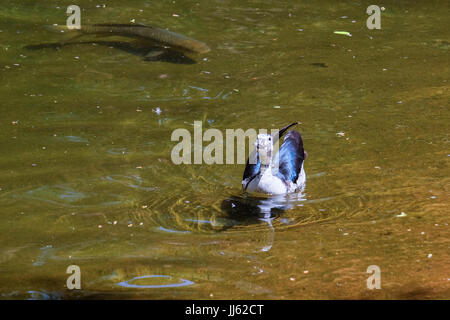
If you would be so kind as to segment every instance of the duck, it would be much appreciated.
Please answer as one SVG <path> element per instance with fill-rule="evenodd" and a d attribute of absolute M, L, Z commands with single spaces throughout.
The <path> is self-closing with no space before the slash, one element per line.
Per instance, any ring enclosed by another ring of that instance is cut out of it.
<path fill-rule="evenodd" d="M 304 162 L 307 156 L 303 146 L 303 140 L 301 134 L 295 130 L 287 130 L 299 122 L 294 122 L 281 129 L 276 133 L 272 135 L 262 133 L 258 134 L 255 143 L 255 149 L 247 160 L 242 181 L 242 186 L 244 191 L 261 193 L 270 195 L 287 194 L 303 191 L 306 181 L 306 174 L 304 168 Z M 274 148 L 274 144 L 286 134 L 283 142 L 277 154 L 273 157 Z"/>

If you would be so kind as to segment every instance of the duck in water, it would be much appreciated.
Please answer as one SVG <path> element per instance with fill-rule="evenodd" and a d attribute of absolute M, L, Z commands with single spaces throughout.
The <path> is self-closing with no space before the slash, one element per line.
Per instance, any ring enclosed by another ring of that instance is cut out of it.
<path fill-rule="evenodd" d="M 258 134 L 255 144 L 255 150 L 247 161 L 243 177 L 242 185 L 244 190 L 268 194 L 284 194 L 296 192 L 303 190 L 306 180 L 306 176 L 303 165 L 307 154 L 303 147 L 302 137 L 298 131 L 294 130 L 289 131 L 286 135 L 284 141 L 275 157 L 273 157 L 274 145 L 286 132 L 291 127 L 297 124 L 297 121 L 283 128 L 277 133 L 273 135 L 267 134 Z M 249 161 L 254 158 L 256 161 Z"/>

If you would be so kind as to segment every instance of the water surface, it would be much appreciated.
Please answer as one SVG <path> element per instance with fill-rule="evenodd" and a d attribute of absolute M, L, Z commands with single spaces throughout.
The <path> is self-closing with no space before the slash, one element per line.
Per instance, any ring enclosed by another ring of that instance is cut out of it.
<path fill-rule="evenodd" d="M 5 1 L 0 9 L 0 110 L 2 114 L 0 132 L 0 296 L 5 299 L 129 298 L 146 299 L 233 299 L 450 298 L 449 183 L 449 56 L 448 1 L 385 1 L 380 30 L 367 30 L 365 10 L 371 2 L 291 1 L 199 1 L 187 3 L 176 1 Z M 170 140 L 172 131 L 180 127 L 193 131 L 193 121 L 202 121 L 203 129 L 279 128 L 298 120 L 308 157 L 305 166 L 308 182 L 303 196 L 286 199 L 249 198 L 240 191 L 244 165 L 173 165 L 170 155 L 175 143 Z M 82 23 L 143 23 L 168 28 L 205 42 L 213 49 L 206 56 L 169 54 L 157 61 L 145 61 L 148 45 L 119 37 L 84 38 L 59 48 L 60 35 L 47 32 L 44 25 L 65 23 L 65 9 L 72 3 L 82 7 Z M 66 268 L 74 263 L 82 269 L 82 290 L 66 289 Z M 371 264 L 380 266 L 382 290 L 367 290 L 367 269 Z M 333 31 L 350 31 L 351 38 Z"/>

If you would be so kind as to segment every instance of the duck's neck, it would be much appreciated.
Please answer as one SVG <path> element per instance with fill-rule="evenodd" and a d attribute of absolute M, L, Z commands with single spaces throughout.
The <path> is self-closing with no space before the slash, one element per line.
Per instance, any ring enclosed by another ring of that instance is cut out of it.
<path fill-rule="evenodd" d="M 271 158 L 268 163 L 261 163 L 260 170 L 261 174 L 267 173 L 265 174 L 271 174 Z"/>
<path fill-rule="evenodd" d="M 260 169 L 260 173 L 261 177 L 263 175 L 265 176 L 272 175 L 272 173 L 269 165 L 261 165 Z"/>
<path fill-rule="evenodd" d="M 267 173 L 266 174 L 271 172 L 272 158 L 271 152 L 270 151 L 268 152 L 264 150 L 264 151 L 259 153 L 259 159 L 261 163 L 260 170 L 261 174 Z"/>

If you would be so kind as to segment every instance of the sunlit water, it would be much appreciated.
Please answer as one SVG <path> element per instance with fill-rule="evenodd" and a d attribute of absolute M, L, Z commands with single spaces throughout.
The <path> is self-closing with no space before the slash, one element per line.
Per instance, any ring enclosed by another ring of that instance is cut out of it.
<path fill-rule="evenodd" d="M 278 299 L 347 298 L 450 298 L 449 183 L 449 56 L 448 1 L 408 1 L 384 2 L 381 30 L 367 30 L 366 23 L 368 2 L 228 1 L 165 2 L 121 1 L 20 1 L 3 1 L 0 10 L 0 94 L 1 100 L 0 153 L 0 294 L 3 299 L 126 298 L 230 299 L 247 298 Z M 193 121 L 202 121 L 203 129 L 279 128 L 298 120 L 308 157 L 305 164 L 307 183 L 304 194 L 272 198 L 248 196 L 240 191 L 244 165 L 173 165 L 170 154 L 176 143 L 170 140 L 172 131 L 180 127 L 193 131 Z M 144 23 L 168 28 L 206 42 L 213 50 L 204 56 L 169 54 L 156 61 L 144 61 L 149 47 L 138 41 L 118 37 L 84 38 L 60 48 L 61 35 L 47 32 L 44 25 L 65 23 L 67 6 L 76 3 L 82 8 L 82 23 Z M 81 270 L 81 290 L 66 289 L 67 266 L 78 265 Z M 367 266 L 376 265 L 381 269 L 381 290 L 367 290 Z M 333 31 L 350 31 L 351 37 Z"/>

